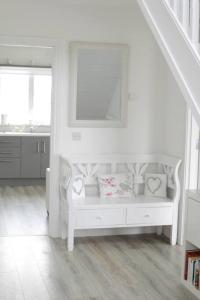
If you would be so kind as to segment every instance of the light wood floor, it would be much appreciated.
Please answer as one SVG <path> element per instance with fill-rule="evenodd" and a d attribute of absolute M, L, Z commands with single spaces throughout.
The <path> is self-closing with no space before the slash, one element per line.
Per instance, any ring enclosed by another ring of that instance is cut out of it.
<path fill-rule="evenodd" d="M 0 186 L 0 236 L 9 235 L 46 235 L 48 231 L 47 223 L 48 223 L 47 215 L 45 205 L 45 186 L 20 186 L 16 187 L 6 186 Z"/>
<path fill-rule="evenodd" d="M 36 236 L 47 234 L 47 221 L 44 201 L 45 193 L 44 187 L 38 186 L 34 187 L 0 187 L 0 300 L 103 300 L 195 300 L 180 284 L 181 249 L 177 247 L 172 247 L 164 241 L 153 236 L 140 236 L 85 238 L 76 238 L 75 249 L 71 254 L 66 251 L 66 242 L 59 239 L 52 239 L 47 236 Z"/>
<path fill-rule="evenodd" d="M 71 253 L 66 252 L 66 242 L 59 239 L 52 239 L 46 236 L 26 237 L 0 237 L 0 300 L 69 300 L 93 300 L 97 299 L 106 300 L 196 300 L 180 285 L 180 247 L 170 247 L 172 246 L 154 236 L 130 237 L 116 237 L 82 238 L 76 239 L 75 250 Z"/>

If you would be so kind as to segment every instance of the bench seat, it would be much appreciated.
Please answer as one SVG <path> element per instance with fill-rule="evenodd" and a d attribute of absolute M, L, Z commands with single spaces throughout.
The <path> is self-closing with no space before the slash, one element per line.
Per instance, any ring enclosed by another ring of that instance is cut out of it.
<path fill-rule="evenodd" d="M 76 201 L 73 201 L 72 205 L 77 208 L 80 209 L 93 209 L 97 207 L 105 208 L 114 207 L 123 207 L 130 206 L 141 207 L 146 206 L 148 205 L 152 207 L 156 207 L 161 206 L 161 207 L 166 206 L 172 206 L 173 204 L 172 199 L 168 198 L 152 197 L 148 197 L 144 195 L 137 195 L 139 196 L 128 198 L 102 198 L 95 196 L 89 196 L 83 199 L 76 199 Z"/>

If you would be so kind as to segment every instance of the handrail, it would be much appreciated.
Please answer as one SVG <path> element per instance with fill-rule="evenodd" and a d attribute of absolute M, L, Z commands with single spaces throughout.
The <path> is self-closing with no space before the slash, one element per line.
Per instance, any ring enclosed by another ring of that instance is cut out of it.
<path fill-rule="evenodd" d="M 192 44 L 198 54 L 200 53 L 200 0 L 164 0 L 164 1 L 173 13 L 175 17 L 178 21 L 186 35 Z"/>

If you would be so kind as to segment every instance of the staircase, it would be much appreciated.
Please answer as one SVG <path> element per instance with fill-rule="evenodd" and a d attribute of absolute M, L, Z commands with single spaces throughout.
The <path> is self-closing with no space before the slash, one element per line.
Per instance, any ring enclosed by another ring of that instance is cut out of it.
<path fill-rule="evenodd" d="M 177 27 L 178 25 L 185 35 L 185 37 L 190 40 L 189 41 L 199 60 L 200 58 L 200 5 L 200 1 L 198 0 L 162 0 L 166 3 L 167 7 L 174 16 L 177 23 Z"/>
<path fill-rule="evenodd" d="M 200 127 L 200 0 L 137 0 L 142 12 L 152 31 L 156 39 L 181 90 L 196 120 Z"/>

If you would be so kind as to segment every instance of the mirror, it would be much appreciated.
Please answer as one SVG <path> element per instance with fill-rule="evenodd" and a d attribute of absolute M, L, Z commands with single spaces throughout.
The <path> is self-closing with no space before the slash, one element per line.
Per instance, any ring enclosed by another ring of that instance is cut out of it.
<path fill-rule="evenodd" d="M 70 125 L 74 127 L 120 127 L 125 126 L 127 105 L 127 73 L 128 47 L 127 45 L 88 43 L 83 43 L 73 42 L 70 49 L 71 57 L 71 70 L 70 74 L 71 82 L 71 92 L 70 97 L 71 101 L 70 110 Z"/>

